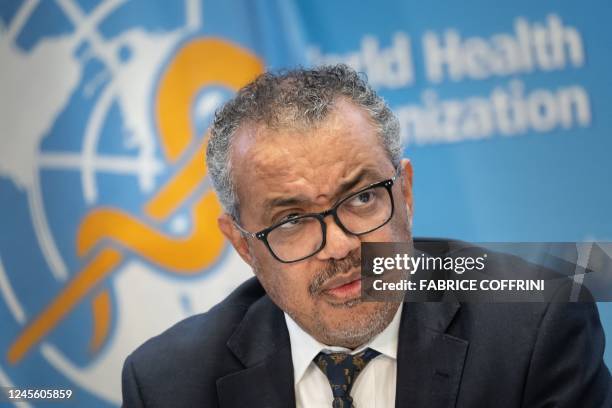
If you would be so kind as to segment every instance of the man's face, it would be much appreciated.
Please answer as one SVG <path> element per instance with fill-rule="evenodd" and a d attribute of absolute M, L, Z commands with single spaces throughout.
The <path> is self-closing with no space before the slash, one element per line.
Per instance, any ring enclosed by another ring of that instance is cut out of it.
<path fill-rule="evenodd" d="M 231 155 L 233 176 L 237 189 L 242 227 L 250 231 L 258 231 L 274 224 L 290 215 L 325 211 L 341 199 L 369 185 L 393 177 L 395 171 L 367 114 L 361 109 L 349 102 L 338 100 L 334 109 L 322 123 L 313 128 L 274 131 L 261 126 L 243 126 L 236 134 Z M 410 241 L 411 171 L 410 165 L 406 160 L 402 174 L 393 187 L 395 206 L 393 218 L 384 226 L 370 233 L 360 236 L 348 235 L 336 224 L 331 216 L 325 218 L 327 239 L 325 247 L 318 253 L 302 261 L 286 264 L 275 259 L 261 240 L 243 237 L 225 214 L 220 220 L 220 227 L 244 259 L 249 263 L 271 299 L 305 330 L 322 343 L 353 348 L 367 341 L 386 327 L 397 309 L 397 304 L 389 303 L 361 302 L 360 259 L 360 243 L 368 241 Z"/>

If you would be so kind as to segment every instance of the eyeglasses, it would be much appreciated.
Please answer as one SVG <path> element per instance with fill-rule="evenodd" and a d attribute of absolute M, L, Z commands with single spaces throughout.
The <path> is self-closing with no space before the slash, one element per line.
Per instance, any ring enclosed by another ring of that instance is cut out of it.
<path fill-rule="evenodd" d="M 236 227 L 244 234 L 262 240 L 274 258 L 283 263 L 298 262 L 316 254 L 323 249 L 326 243 L 326 228 L 325 217 L 332 216 L 336 224 L 347 234 L 359 236 L 375 231 L 389 222 L 393 215 L 394 205 L 392 187 L 398 175 L 398 171 L 392 178 L 370 185 L 342 199 L 331 208 L 323 212 L 300 215 L 292 215 L 269 227 L 257 232 L 249 232 L 235 222 Z"/>

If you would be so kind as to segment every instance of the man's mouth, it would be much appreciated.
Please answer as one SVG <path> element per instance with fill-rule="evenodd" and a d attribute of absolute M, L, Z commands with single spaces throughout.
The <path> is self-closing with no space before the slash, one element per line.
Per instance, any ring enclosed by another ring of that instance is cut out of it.
<path fill-rule="evenodd" d="M 327 282 L 322 289 L 322 294 L 330 296 L 338 300 L 344 300 L 358 298 L 361 294 L 361 277 L 360 273 L 350 273 L 352 274 L 338 276 L 331 279 Z"/>

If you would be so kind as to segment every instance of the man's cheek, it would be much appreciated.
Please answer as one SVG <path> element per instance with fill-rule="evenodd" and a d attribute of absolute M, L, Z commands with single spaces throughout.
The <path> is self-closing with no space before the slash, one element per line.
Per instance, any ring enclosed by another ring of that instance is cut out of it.
<path fill-rule="evenodd" d="M 297 297 L 302 295 L 303 292 L 307 292 L 307 283 L 300 279 L 295 279 L 295 275 L 293 277 L 291 271 L 283 271 L 273 274 L 275 275 L 271 277 L 274 281 L 274 285 L 280 293 L 277 293 L 288 302 L 292 302 L 296 300 Z"/>
<path fill-rule="evenodd" d="M 361 240 L 364 242 L 390 242 L 394 240 L 395 232 L 391 225 L 394 220 L 393 218 L 387 225 L 373 232 L 374 233 L 366 234 L 368 235 Z"/>

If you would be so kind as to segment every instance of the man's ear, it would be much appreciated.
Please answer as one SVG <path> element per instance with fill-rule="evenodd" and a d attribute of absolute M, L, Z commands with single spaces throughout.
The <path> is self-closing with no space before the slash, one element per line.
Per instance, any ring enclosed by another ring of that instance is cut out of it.
<path fill-rule="evenodd" d="M 218 219 L 218 226 L 223 234 L 230 242 L 244 261 L 252 267 L 252 257 L 249 250 L 247 239 L 239 229 L 235 226 L 233 218 L 229 213 L 223 213 Z"/>
<path fill-rule="evenodd" d="M 400 166 L 402 167 L 403 178 L 402 191 L 404 195 L 406 202 L 410 212 L 410 216 L 412 219 L 413 209 L 413 194 L 412 190 L 413 180 L 413 169 L 411 163 L 409 159 L 405 158 L 401 160 Z"/>

